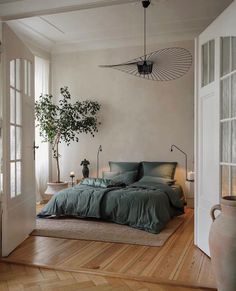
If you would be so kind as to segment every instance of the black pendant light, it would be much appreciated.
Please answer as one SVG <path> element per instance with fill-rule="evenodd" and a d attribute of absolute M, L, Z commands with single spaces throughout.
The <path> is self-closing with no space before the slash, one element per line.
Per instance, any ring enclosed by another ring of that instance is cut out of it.
<path fill-rule="evenodd" d="M 151 61 L 147 61 L 146 57 L 146 10 L 149 6 L 150 5 L 150 1 L 142 1 L 142 3 L 144 10 L 144 60 L 137 63 L 137 66 L 139 74 L 145 75 L 147 74 L 151 74 L 153 69 L 153 62 Z"/>
<path fill-rule="evenodd" d="M 161 49 L 147 54 L 146 43 L 146 24 L 147 22 L 146 11 L 152 1 L 145 0 L 147 1 L 142 1 L 142 5 L 144 9 L 144 55 L 130 61 L 124 63 L 113 65 L 103 65 L 99 67 L 108 68 L 114 68 L 135 76 L 144 78 L 149 80 L 158 81 L 168 81 L 176 79 L 181 77 L 188 72 L 192 64 L 192 55 L 187 49 L 179 47 L 174 47 Z"/>

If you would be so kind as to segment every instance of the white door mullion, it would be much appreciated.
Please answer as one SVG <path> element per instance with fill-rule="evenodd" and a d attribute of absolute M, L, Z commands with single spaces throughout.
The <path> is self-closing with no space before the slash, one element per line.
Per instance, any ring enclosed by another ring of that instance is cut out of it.
<path fill-rule="evenodd" d="M 232 161 L 232 106 L 231 108 L 232 93 L 231 86 L 232 82 L 232 77 L 230 74 L 229 79 L 229 115 L 230 119 L 229 124 L 229 146 L 230 150 L 229 159 L 230 166 L 229 167 L 229 185 L 228 187 L 229 191 L 229 195 L 233 194 L 232 193 L 231 187 L 232 175 L 231 171 L 232 169 L 231 165 Z M 231 44 L 231 37 L 230 40 L 230 63 L 229 65 L 230 69 L 230 73 L 232 70 L 232 64 L 231 59 L 232 61 Z"/>

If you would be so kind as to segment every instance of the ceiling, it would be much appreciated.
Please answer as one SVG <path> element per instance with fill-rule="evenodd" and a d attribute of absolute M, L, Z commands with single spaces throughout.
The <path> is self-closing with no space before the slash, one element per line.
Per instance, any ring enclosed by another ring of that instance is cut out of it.
<path fill-rule="evenodd" d="M 4 20 L 26 41 L 33 43 L 46 50 L 52 52 L 92 49 L 131 46 L 142 44 L 143 34 L 143 10 L 140 1 L 136 0 L 52 0 L 22 0 L 14 1 L 0 0 L 0 17 Z M 233 1 L 231 0 L 152 0 L 152 4 L 147 12 L 148 42 L 150 44 L 167 41 L 174 41 L 192 39 L 202 31 Z"/>

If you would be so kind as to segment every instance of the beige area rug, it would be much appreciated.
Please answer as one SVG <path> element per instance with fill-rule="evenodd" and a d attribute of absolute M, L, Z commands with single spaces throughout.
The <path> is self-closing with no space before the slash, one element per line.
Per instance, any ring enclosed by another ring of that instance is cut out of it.
<path fill-rule="evenodd" d="M 86 240 L 109 242 L 132 244 L 148 246 L 162 246 L 184 221 L 184 217 L 176 217 L 166 225 L 168 226 L 158 234 L 154 234 L 150 233 L 123 225 L 116 224 L 114 223 L 101 221 L 84 219 L 73 219 L 69 218 L 51 219 L 37 219 L 36 230 L 33 231 L 31 235 L 36 236 L 41 236 L 61 238 L 71 239 Z"/>
<path fill-rule="evenodd" d="M 63 218 L 57 219 L 37 219 L 36 229 L 32 233 L 31 235 L 38 236 L 43 236 L 61 238 L 76 239 L 98 241 L 121 243 L 133 244 L 140 245 L 158 247 L 162 246 L 184 221 L 184 217 L 176 217 L 168 223 L 166 227 L 158 234 L 154 234 L 141 230 L 133 228 L 129 226 L 116 224 L 114 223 L 94 220 L 82 219 Z"/>

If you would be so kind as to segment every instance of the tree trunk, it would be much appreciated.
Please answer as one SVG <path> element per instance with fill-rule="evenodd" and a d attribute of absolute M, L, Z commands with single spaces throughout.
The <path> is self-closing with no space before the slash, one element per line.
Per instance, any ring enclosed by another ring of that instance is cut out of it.
<path fill-rule="evenodd" d="M 61 182 L 60 179 L 60 171 L 59 158 L 59 154 L 58 150 L 59 144 L 59 140 L 56 144 L 56 156 L 55 160 L 56 158 L 57 173 L 57 182 L 60 183 Z"/>

